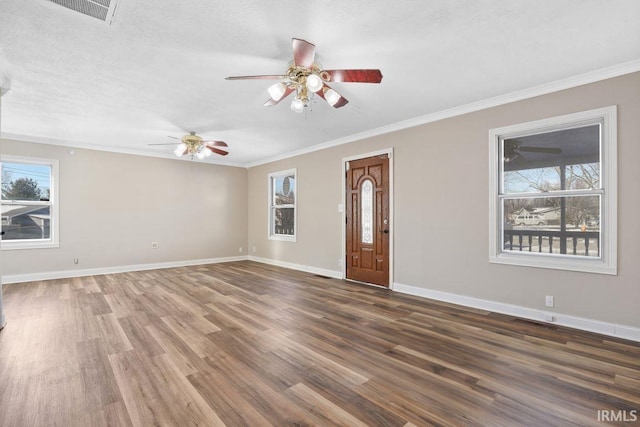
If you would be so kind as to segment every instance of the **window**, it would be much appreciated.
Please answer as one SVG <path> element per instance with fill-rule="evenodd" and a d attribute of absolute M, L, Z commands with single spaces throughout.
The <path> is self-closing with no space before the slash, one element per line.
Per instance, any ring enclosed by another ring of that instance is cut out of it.
<path fill-rule="evenodd" d="M 18 249 L 58 247 L 58 207 L 57 200 L 58 164 L 57 160 L 49 160 L 10 156 L 3 156 L 0 165 L 2 176 L 1 198 L 2 228 L 2 249 Z"/>
<path fill-rule="evenodd" d="M 275 240 L 296 241 L 296 198 L 297 200 L 296 168 L 289 170 L 269 174 L 269 239 Z"/>
<path fill-rule="evenodd" d="M 599 109 L 496 129 L 490 130 L 490 262 L 610 274 L 616 274 L 616 184 L 616 106 Z"/>

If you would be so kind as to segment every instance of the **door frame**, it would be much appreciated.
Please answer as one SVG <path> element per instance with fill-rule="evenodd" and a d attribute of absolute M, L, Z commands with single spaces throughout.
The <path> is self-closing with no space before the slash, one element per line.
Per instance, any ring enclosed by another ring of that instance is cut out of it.
<path fill-rule="evenodd" d="M 342 219 L 341 224 L 342 231 L 341 236 L 341 256 L 342 280 L 351 280 L 346 278 L 346 183 L 346 174 L 347 170 L 346 166 L 347 162 L 387 154 L 389 161 L 389 230 L 390 234 L 389 245 L 389 290 L 394 288 L 394 226 L 394 166 L 393 147 L 389 148 L 342 158 L 342 176 L 341 180 L 342 186 L 342 190 L 341 203 L 339 211 Z M 378 285 L 365 283 L 372 286 L 379 287 Z M 360 284 L 365 282 L 356 282 Z"/>

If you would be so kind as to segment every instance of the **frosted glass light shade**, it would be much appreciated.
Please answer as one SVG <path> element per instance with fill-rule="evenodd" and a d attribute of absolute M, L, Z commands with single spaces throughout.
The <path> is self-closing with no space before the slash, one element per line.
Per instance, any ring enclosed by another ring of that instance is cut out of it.
<path fill-rule="evenodd" d="M 326 101 L 332 106 L 333 106 L 339 101 L 341 97 L 338 93 L 331 89 L 327 89 L 324 94 L 325 96 Z"/>
<path fill-rule="evenodd" d="M 304 109 L 304 102 L 301 100 L 297 98 L 296 98 L 292 101 L 291 106 L 291 110 L 297 113 L 301 113 Z"/>
<path fill-rule="evenodd" d="M 273 85 L 268 88 L 268 92 L 271 97 L 274 101 L 278 101 L 282 98 L 285 93 L 286 89 L 286 85 L 280 82 Z"/>
<path fill-rule="evenodd" d="M 177 157 L 180 157 L 184 153 L 187 148 L 187 145 L 183 143 L 180 143 L 174 152 Z"/>
<path fill-rule="evenodd" d="M 319 91 L 323 86 L 323 82 L 321 78 L 317 75 L 315 74 L 311 74 L 306 78 L 306 83 L 307 87 L 310 91 L 315 92 Z"/>

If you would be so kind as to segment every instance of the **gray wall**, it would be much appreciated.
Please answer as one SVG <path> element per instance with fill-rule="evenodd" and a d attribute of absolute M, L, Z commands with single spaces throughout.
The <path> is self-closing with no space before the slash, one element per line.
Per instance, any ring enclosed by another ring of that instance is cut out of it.
<path fill-rule="evenodd" d="M 70 155 L 68 147 L 1 140 L 1 154 L 59 159 L 60 248 L 2 251 L 3 276 L 87 269 L 93 269 L 238 256 L 240 246 L 246 251 L 247 239 L 247 169 L 215 165 L 192 161 L 170 160 L 74 148 L 75 155 Z M 151 249 L 151 242 L 159 242 L 159 249 Z M 79 258 L 79 264 L 74 264 L 74 258 Z"/>
<path fill-rule="evenodd" d="M 536 309 L 544 309 L 544 295 L 554 295 L 556 312 L 592 319 L 640 327 L 640 223 L 638 216 L 640 209 L 640 169 L 638 162 L 640 155 L 640 73 L 628 75 L 411 128 L 251 168 L 249 172 L 249 248 L 257 248 L 249 255 L 330 270 L 340 270 L 342 216 L 337 210 L 341 200 L 341 158 L 392 147 L 394 151 L 394 188 L 395 194 L 394 255 L 395 283 L 451 293 Z M 613 276 L 492 264 L 488 263 L 488 130 L 494 128 L 602 107 L 618 105 L 618 228 L 618 276 Z M 267 173 L 297 167 L 298 203 L 298 239 L 296 243 L 267 240 Z"/>

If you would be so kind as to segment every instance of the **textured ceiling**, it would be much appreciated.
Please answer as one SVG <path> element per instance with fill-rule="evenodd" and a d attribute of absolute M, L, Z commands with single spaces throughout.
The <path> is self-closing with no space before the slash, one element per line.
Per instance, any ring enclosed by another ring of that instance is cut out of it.
<path fill-rule="evenodd" d="M 463 105 L 640 60 L 640 0 L 544 0 L 532 1 L 484 0 L 363 0 L 335 1 L 191 0 L 186 2 L 163 0 L 120 0 L 118 11 L 111 25 L 62 7 L 47 0 L 1 0 L 0 5 L 0 66 L 11 78 L 11 91 L 3 98 L 2 135 L 18 139 L 171 157 L 173 146 L 151 147 L 147 144 L 171 142 L 166 136 L 180 136 L 193 129 L 207 139 L 226 140 L 232 153 L 225 158 L 212 157 L 210 161 L 236 165 L 250 165 L 286 154 Z M 304 39 L 316 45 L 317 59 L 326 68 L 380 68 L 384 76 L 381 84 L 336 83 L 332 86 L 351 102 L 336 110 L 320 99 L 305 116 L 291 112 L 287 100 L 274 107 L 263 107 L 271 80 L 226 81 L 226 75 L 282 74 L 292 58 L 291 37 Z"/>

